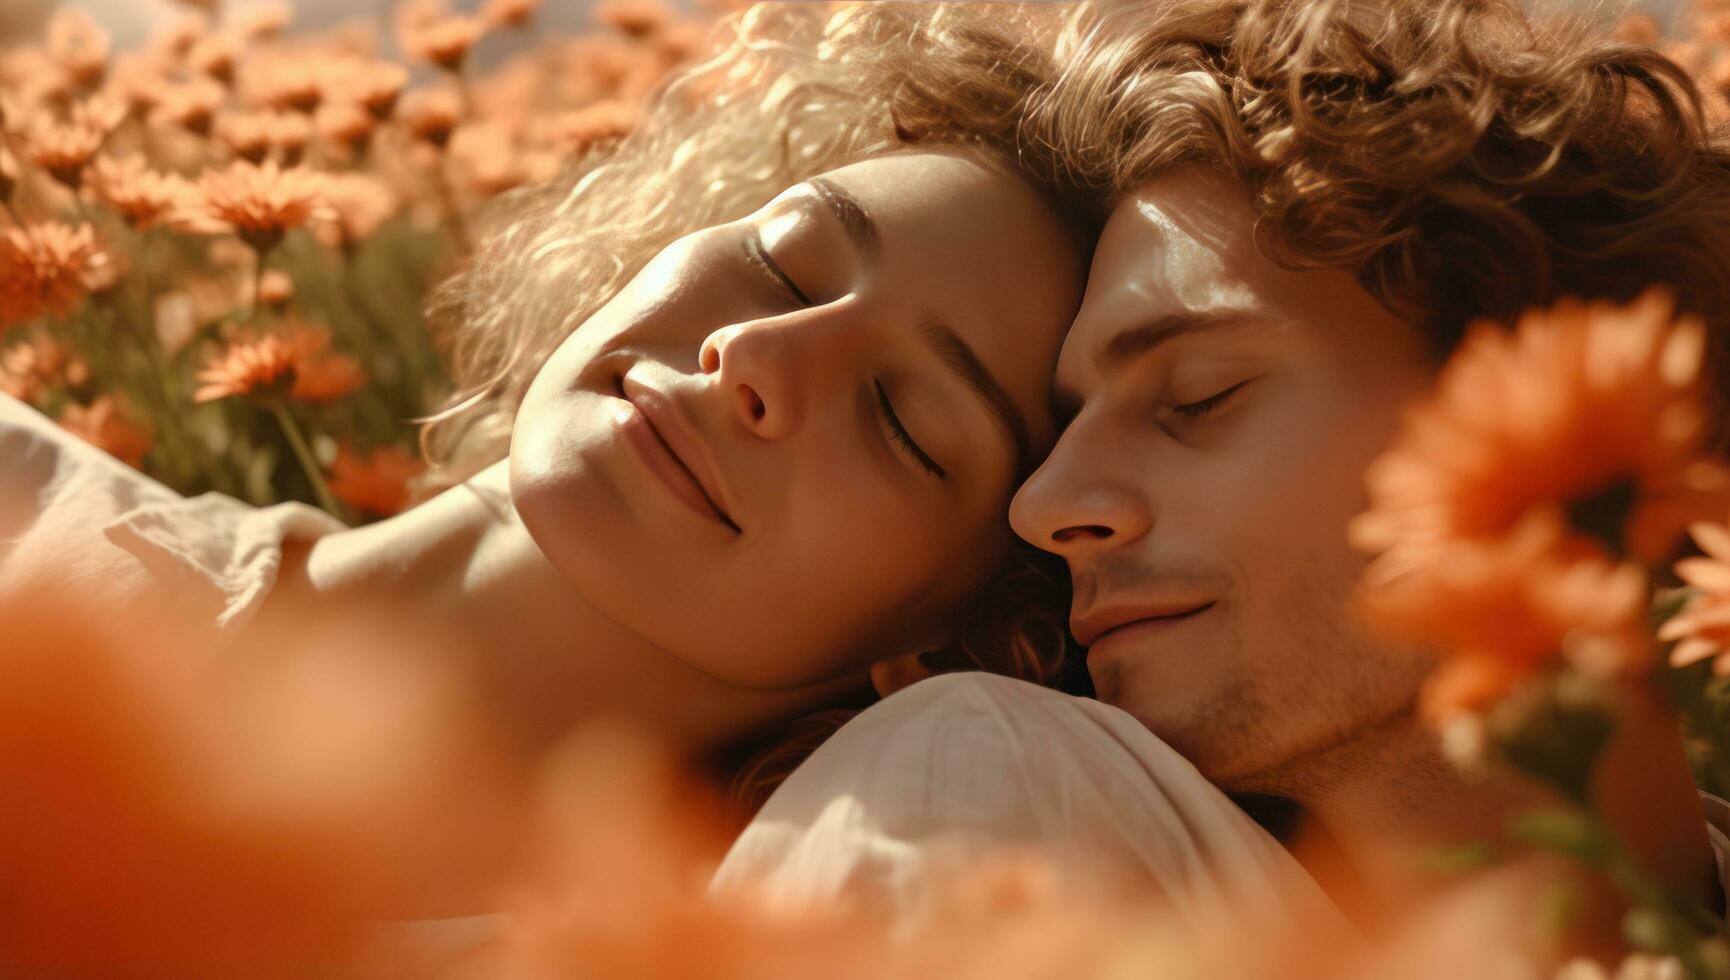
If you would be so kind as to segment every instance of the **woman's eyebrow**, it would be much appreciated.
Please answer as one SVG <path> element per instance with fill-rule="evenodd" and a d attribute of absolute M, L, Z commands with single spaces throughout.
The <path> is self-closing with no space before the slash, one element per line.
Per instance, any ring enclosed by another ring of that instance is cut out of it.
<path fill-rule="evenodd" d="M 817 177 L 806 182 L 840 222 L 849 238 L 862 256 L 868 260 L 875 259 L 879 251 L 879 236 L 877 226 L 873 218 L 855 198 L 837 184 L 827 178 Z"/>
<path fill-rule="evenodd" d="M 990 373 L 973 349 L 950 327 L 937 321 L 927 321 L 919 333 L 944 364 L 984 405 L 1012 444 L 1016 455 L 1016 474 L 1025 473 L 1030 460 L 1031 449 L 1028 425 L 1013 400 Z"/>

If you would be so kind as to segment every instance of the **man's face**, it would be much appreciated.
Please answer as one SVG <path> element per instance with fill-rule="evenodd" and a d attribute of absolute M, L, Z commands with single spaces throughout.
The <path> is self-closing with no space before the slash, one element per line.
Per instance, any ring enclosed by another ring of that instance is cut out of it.
<path fill-rule="evenodd" d="M 1347 544 L 1346 525 L 1365 506 L 1362 472 L 1392 435 L 1402 403 L 1428 386 L 1434 367 L 1417 330 L 1390 315 L 1346 272 L 1284 270 L 1256 252 L 1245 192 L 1223 177 L 1181 170 L 1150 183 L 1115 209 L 1097 250 L 1084 302 L 1061 353 L 1055 384 L 1057 403 L 1074 417 L 1052 454 L 1017 494 L 1010 517 L 1020 536 L 1067 559 L 1076 586 L 1071 627 L 1089 651 L 1088 664 L 1100 697 L 1137 717 L 1223 786 L 1250 790 L 1276 787 L 1265 775 L 1294 758 L 1339 742 L 1406 709 L 1428 664 L 1421 655 L 1371 640 L 1354 621 L 1350 596 L 1364 561 Z"/>

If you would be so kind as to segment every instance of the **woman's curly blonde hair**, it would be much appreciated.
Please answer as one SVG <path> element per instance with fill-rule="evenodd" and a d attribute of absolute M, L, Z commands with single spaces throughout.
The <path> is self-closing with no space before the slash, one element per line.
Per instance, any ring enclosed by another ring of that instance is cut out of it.
<path fill-rule="evenodd" d="M 966 146 L 1033 183 L 1068 221 L 1084 249 L 1092 249 L 1097 214 L 1070 201 L 1056 182 L 1040 182 L 1057 168 L 1040 147 L 1023 145 L 1016 134 L 1028 98 L 1054 75 L 1049 42 L 1062 22 L 1035 4 L 762 4 L 722 23 L 714 55 L 675 76 L 655 97 L 637 131 L 574 162 L 562 178 L 504 201 L 484 244 L 468 264 L 434 294 L 431 318 L 448 346 L 457 392 L 422 430 L 422 448 L 432 466 L 424 491 L 451 485 L 506 457 L 514 416 L 532 379 L 555 348 L 668 244 L 687 234 L 746 216 L 793 184 L 854 161 L 917 145 Z M 1067 578 L 1050 558 L 1017 542 L 1010 559 L 967 607 L 951 646 L 924 657 L 934 670 L 985 669 L 1042 683 L 1054 679 L 1067 654 Z M 735 754 L 740 799 L 755 802 L 851 712 L 842 710 L 807 717 Z"/>
<path fill-rule="evenodd" d="M 1427 332 L 1439 354 L 1449 352 L 1473 317 L 1503 318 L 1566 295 L 1626 300 L 1659 283 L 1712 324 L 1721 362 L 1730 331 L 1730 154 L 1707 131 L 1699 92 L 1686 72 L 1648 46 L 1617 41 L 1586 23 L 1537 24 L 1506 0 L 1104 0 L 1084 6 L 1063 33 L 1061 79 L 1028 120 L 1029 142 L 1050 146 L 1063 178 L 1089 189 L 1107 207 L 1170 168 L 1200 164 L 1236 178 L 1251 196 L 1262 252 L 1289 267 L 1348 269 L 1385 307 Z"/>

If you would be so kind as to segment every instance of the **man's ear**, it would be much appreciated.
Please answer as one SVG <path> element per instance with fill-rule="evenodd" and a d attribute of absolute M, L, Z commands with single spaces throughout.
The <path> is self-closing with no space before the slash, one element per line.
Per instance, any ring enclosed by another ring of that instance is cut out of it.
<path fill-rule="evenodd" d="M 933 671 L 924 665 L 919 652 L 912 652 L 876 662 L 871 668 L 870 675 L 872 685 L 880 697 L 886 697 L 920 680 L 933 676 Z"/>

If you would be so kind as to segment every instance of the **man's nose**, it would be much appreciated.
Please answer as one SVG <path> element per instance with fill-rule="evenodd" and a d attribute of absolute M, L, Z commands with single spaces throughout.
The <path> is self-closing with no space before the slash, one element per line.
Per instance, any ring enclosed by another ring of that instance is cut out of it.
<path fill-rule="evenodd" d="M 1089 447 L 1073 426 L 1041 467 L 1024 483 L 1012 501 L 1009 518 L 1016 533 L 1033 545 L 1069 559 L 1119 547 L 1140 539 L 1152 528 L 1152 506 L 1144 490 L 1117 470 L 1125 454 L 1102 447 Z"/>
<path fill-rule="evenodd" d="M 811 406 L 812 392 L 821 388 L 829 371 L 822 328 L 812 324 L 759 321 L 722 328 L 706 338 L 699 352 L 699 366 L 704 373 L 713 376 L 738 421 L 751 433 L 768 440 L 783 440 L 798 430 Z"/>

